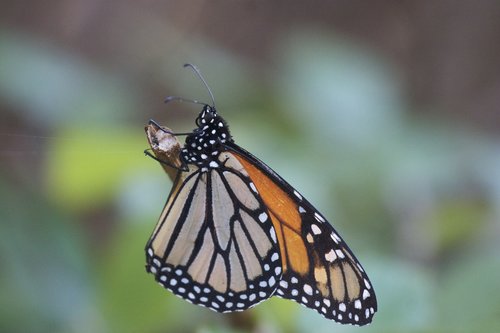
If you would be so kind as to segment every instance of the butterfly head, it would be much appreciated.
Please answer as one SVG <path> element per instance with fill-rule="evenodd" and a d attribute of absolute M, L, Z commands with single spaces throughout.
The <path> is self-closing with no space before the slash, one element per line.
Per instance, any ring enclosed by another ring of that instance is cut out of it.
<path fill-rule="evenodd" d="M 196 125 L 198 126 L 186 139 L 185 145 L 182 151 L 182 156 L 186 163 L 191 164 L 195 164 L 201 167 L 214 168 L 219 166 L 218 156 L 222 150 L 223 144 L 232 140 L 228 127 L 224 119 L 217 114 L 215 107 L 206 104 L 196 119 Z"/>

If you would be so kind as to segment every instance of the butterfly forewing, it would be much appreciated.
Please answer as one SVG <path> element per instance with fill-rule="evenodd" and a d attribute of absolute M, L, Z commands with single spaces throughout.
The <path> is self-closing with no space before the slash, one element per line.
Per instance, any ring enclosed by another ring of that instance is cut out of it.
<path fill-rule="evenodd" d="M 336 231 L 315 208 L 292 187 L 270 168 L 248 152 L 231 142 L 228 147 L 233 151 L 261 193 L 265 193 L 262 198 L 270 213 L 273 224 L 277 232 L 284 271 L 276 295 L 285 298 L 292 299 L 318 312 L 327 318 L 343 323 L 362 325 L 370 323 L 377 308 L 376 298 L 370 282 L 361 265 Z"/>

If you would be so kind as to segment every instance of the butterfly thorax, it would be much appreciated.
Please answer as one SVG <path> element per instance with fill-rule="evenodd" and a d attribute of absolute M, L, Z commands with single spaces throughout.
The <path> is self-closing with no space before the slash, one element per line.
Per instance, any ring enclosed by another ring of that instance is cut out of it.
<path fill-rule="evenodd" d="M 215 108 L 207 105 L 203 109 L 196 120 L 198 127 L 191 134 L 186 137 L 185 145 L 181 155 L 186 164 L 194 164 L 202 168 L 215 168 L 219 167 L 218 155 L 222 152 L 222 145 L 226 142 L 232 140 L 228 127 L 224 119 L 217 115 Z"/>

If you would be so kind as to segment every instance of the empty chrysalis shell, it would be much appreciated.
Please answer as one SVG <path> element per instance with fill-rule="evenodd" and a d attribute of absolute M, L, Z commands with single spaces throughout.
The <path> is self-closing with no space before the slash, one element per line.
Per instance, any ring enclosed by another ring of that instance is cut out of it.
<path fill-rule="evenodd" d="M 161 161 L 165 161 L 176 168 L 171 167 L 165 163 L 160 163 L 173 182 L 178 171 L 178 168 L 182 168 L 182 163 L 180 159 L 181 145 L 176 136 L 172 134 L 172 131 L 163 125 L 161 129 L 153 123 L 149 123 L 145 128 L 149 144 L 156 158 Z"/>

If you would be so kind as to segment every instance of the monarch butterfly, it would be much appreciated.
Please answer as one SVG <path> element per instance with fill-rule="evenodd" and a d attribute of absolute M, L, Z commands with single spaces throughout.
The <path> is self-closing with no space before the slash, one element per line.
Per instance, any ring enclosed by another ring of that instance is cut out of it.
<path fill-rule="evenodd" d="M 197 128 L 187 135 L 182 149 L 174 133 L 151 120 L 146 130 L 153 154 L 146 153 L 160 162 L 166 170 L 175 170 L 176 174 L 172 189 L 156 226 L 146 246 L 146 270 L 154 275 L 157 282 L 178 296 L 190 302 L 222 313 L 245 310 L 273 296 L 290 299 L 315 310 L 326 318 L 345 324 L 364 325 L 370 323 L 377 308 L 376 296 L 366 273 L 347 245 L 325 218 L 293 187 L 263 162 L 236 144 L 231 136 L 226 121 L 217 113 L 213 96 L 201 74 L 194 65 L 188 64 L 201 79 L 212 97 L 212 105 L 191 101 L 204 105 L 196 120 Z"/>

